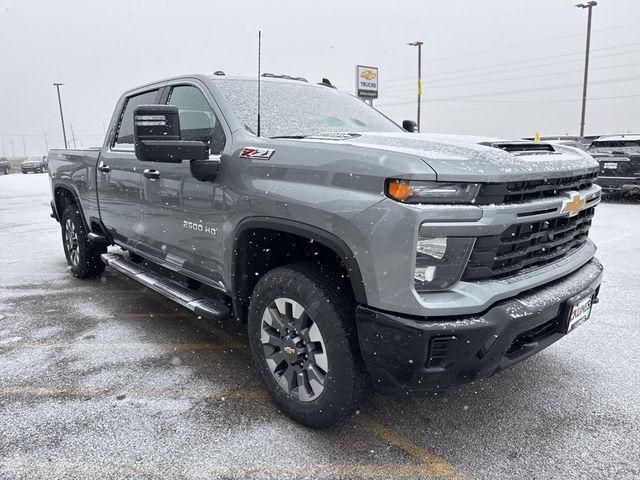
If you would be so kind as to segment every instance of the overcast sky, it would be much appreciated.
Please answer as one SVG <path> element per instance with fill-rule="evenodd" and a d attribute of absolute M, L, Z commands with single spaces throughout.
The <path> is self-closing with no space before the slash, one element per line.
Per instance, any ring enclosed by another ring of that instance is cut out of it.
<path fill-rule="evenodd" d="M 578 134 L 586 22 L 586 12 L 569 0 L 464 0 L 380 1 L 224 0 L 52 1 L 0 0 L 0 40 L 2 47 L 0 78 L 0 136 L 6 155 L 11 155 L 11 139 L 16 155 L 22 155 L 24 137 L 28 154 L 45 153 L 44 134 L 48 134 L 50 146 L 62 144 L 57 100 L 52 82 L 64 82 L 62 89 L 64 111 L 68 132 L 72 124 L 79 146 L 99 145 L 117 99 L 125 89 L 167 76 L 223 70 L 229 74 L 255 75 L 258 28 L 263 30 L 263 71 L 303 76 L 315 82 L 326 76 L 341 88 L 353 92 L 356 63 L 380 67 L 380 98 L 373 104 L 397 121 L 415 117 L 417 48 L 405 45 L 409 41 L 423 40 L 423 131 L 516 137 L 540 134 Z M 586 134 L 640 131 L 640 0 L 601 0 L 594 10 L 589 95 Z"/>

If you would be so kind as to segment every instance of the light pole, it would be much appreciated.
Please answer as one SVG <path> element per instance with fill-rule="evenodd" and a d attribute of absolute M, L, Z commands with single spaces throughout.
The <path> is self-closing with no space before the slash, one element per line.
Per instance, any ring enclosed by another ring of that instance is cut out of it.
<path fill-rule="evenodd" d="M 421 77 L 421 52 L 423 41 L 409 42 L 407 45 L 412 46 L 418 46 L 418 59 L 417 98 L 417 127 L 419 133 L 421 130 L 420 126 L 421 124 L 421 94 L 422 90 Z"/>
<path fill-rule="evenodd" d="M 61 99 L 60 90 L 60 86 L 65 85 L 61 83 L 53 83 L 54 86 L 56 86 L 59 105 L 60 114 L 62 126 L 63 135 L 65 148 L 66 150 L 68 148 L 67 141 L 66 133 L 63 114 Z"/>
<path fill-rule="evenodd" d="M 575 4 L 576 7 L 588 10 L 586 44 L 584 73 L 581 118 L 580 127 L 580 136 L 584 136 L 587 91 L 589 58 L 590 48 L 591 23 L 592 21 L 592 8 L 597 5 L 597 1 L 590 1 L 583 4 Z"/>

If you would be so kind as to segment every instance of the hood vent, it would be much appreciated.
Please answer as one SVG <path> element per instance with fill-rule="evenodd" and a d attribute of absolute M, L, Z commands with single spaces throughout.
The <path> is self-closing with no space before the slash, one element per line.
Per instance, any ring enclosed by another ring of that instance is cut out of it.
<path fill-rule="evenodd" d="M 515 154 L 534 154 L 555 153 L 555 149 L 551 144 L 536 142 L 483 142 L 479 144 L 482 145 L 500 149 Z"/>

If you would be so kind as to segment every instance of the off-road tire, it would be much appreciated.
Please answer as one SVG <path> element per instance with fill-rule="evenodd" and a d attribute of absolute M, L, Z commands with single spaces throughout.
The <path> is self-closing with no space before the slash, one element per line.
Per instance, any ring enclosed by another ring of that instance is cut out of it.
<path fill-rule="evenodd" d="M 107 251 L 106 245 L 100 245 L 91 243 L 88 239 L 86 230 L 80 213 L 78 207 L 74 204 L 69 204 L 64 210 L 61 221 L 61 226 L 63 247 L 67 261 L 74 276 L 84 279 L 97 277 L 101 275 L 104 270 L 105 265 L 99 256 Z M 68 233 L 75 237 L 75 241 L 69 241 Z"/>
<path fill-rule="evenodd" d="M 349 417 L 371 392 L 371 385 L 359 352 L 355 323 L 355 303 L 349 290 L 332 275 L 322 271 L 318 265 L 310 262 L 301 262 L 271 270 L 261 277 L 252 293 L 248 316 L 248 334 L 253 361 L 267 389 L 280 409 L 295 421 L 311 427 L 318 428 L 339 424 Z M 267 363 L 265 349 L 261 339 L 263 316 L 268 306 L 277 299 L 287 298 L 299 303 L 318 328 L 324 341 L 328 368 L 324 380 L 323 389 L 317 398 L 303 401 L 288 392 L 279 384 Z"/>

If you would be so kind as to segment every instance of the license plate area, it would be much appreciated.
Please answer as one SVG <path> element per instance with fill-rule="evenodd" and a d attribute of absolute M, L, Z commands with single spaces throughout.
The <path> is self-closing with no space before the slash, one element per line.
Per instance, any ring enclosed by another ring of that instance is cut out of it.
<path fill-rule="evenodd" d="M 564 333 L 568 333 L 572 331 L 580 325 L 589 319 L 591 313 L 593 302 L 594 293 L 590 291 L 578 297 L 567 301 L 566 307 L 565 307 L 564 320 L 561 325 L 561 331 Z"/>

